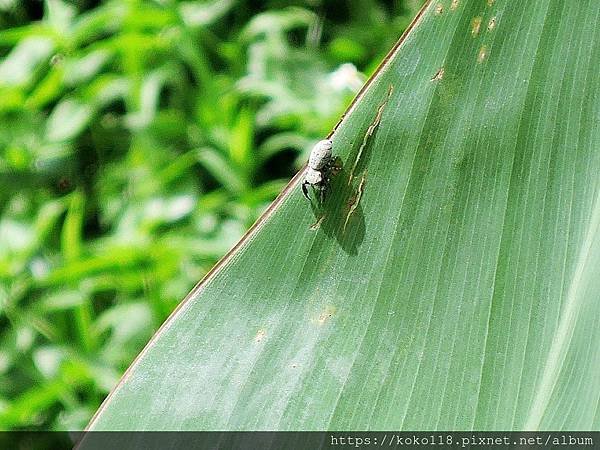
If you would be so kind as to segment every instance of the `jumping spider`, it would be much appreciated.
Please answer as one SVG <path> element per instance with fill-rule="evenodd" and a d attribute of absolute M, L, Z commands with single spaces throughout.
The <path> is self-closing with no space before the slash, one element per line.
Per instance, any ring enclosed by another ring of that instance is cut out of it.
<path fill-rule="evenodd" d="M 310 200 L 307 185 L 318 191 L 318 197 L 321 204 L 323 203 L 326 191 L 329 186 L 330 179 L 339 169 L 339 158 L 332 158 L 332 142 L 329 138 L 318 142 L 311 151 L 307 167 L 302 185 L 302 191 L 305 197 Z"/>

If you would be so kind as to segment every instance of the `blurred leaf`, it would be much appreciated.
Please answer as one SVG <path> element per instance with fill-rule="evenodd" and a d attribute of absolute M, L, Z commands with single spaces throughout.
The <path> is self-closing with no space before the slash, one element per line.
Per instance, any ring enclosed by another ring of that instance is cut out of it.
<path fill-rule="evenodd" d="M 87 98 L 93 99 L 93 103 L 99 108 L 104 107 L 118 100 L 121 100 L 125 98 L 130 94 L 131 86 L 131 81 L 124 77 L 122 77 L 112 74 L 107 74 L 105 75 L 100 75 L 87 85 L 84 91 L 86 99 Z"/>
<path fill-rule="evenodd" d="M 2 248 L 6 251 L 13 250 L 13 251 L 25 248 L 32 242 L 34 237 L 33 230 L 25 224 L 10 220 L 3 220 L 1 224 L 2 233 L 0 239 L 2 244 Z"/>
<path fill-rule="evenodd" d="M 45 346 L 46 347 L 39 347 L 34 351 L 33 358 L 37 368 L 46 378 L 53 378 L 57 375 L 61 363 L 65 356 L 63 352 L 58 348 Z"/>
<path fill-rule="evenodd" d="M 285 132 L 272 135 L 263 141 L 259 148 L 258 157 L 261 163 L 263 163 L 283 150 L 289 149 L 293 149 L 299 152 L 303 152 L 303 150 L 311 151 L 310 149 L 319 139 L 311 140 L 299 133 L 289 132 Z M 302 160 L 302 164 L 307 159 L 308 153 L 304 152 Z"/>
<path fill-rule="evenodd" d="M 44 38 L 44 40 L 48 38 L 54 38 L 55 34 L 52 29 L 43 23 L 37 22 L 18 27 L 7 29 L 0 29 L 0 45 L 17 45 L 23 42 L 29 38 L 39 39 L 40 38 Z M 27 44 L 32 48 L 33 48 L 33 44 Z"/>
<path fill-rule="evenodd" d="M 287 183 L 287 180 L 272 180 L 262 184 L 258 187 L 247 193 L 242 197 L 243 201 L 252 205 L 256 205 L 262 203 L 268 203 L 281 192 Z"/>
<path fill-rule="evenodd" d="M 0 265 L 0 277 L 4 276 L 13 277 L 22 272 L 25 266 L 29 263 L 32 256 L 39 248 L 64 210 L 64 206 L 61 201 L 51 201 L 46 203 L 40 209 L 35 219 L 33 224 L 18 220 L 7 215 L 0 220 L 0 246 L 4 251 L 0 253 L 0 264 L 5 260 L 6 266 L 4 269 L 8 273 L 3 273 L 2 266 Z"/>
<path fill-rule="evenodd" d="M 167 223 L 179 220 L 191 213 L 195 204 L 195 198 L 190 195 L 180 195 L 169 198 L 153 198 L 145 207 L 146 210 L 143 215 L 146 221 L 153 224 L 160 224 Z"/>
<path fill-rule="evenodd" d="M 222 183 L 226 188 L 232 192 L 241 192 L 244 188 L 243 181 L 236 171 L 220 153 L 214 149 L 206 147 L 198 150 L 197 155 L 198 162 L 208 170 L 210 174 Z"/>
<path fill-rule="evenodd" d="M 56 431 L 69 430 L 80 430 L 84 429 L 90 415 L 93 415 L 93 410 L 88 406 L 83 405 L 78 407 L 61 412 L 58 417 L 57 422 Z"/>
<path fill-rule="evenodd" d="M 108 49 L 104 48 L 100 48 L 92 51 L 79 58 L 70 58 L 65 63 L 65 83 L 71 86 L 75 86 L 89 81 L 98 74 L 101 69 L 105 66 L 112 56 L 112 52 Z"/>
<path fill-rule="evenodd" d="M 366 50 L 354 40 L 348 37 L 340 37 L 332 40 L 329 46 L 329 50 L 339 61 L 360 61 L 366 55 Z"/>
<path fill-rule="evenodd" d="M 252 153 L 253 145 L 254 123 L 254 115 L 252 111 L 248 109 L 243 109 L 239 112 L 236 124 L 233 126 L 229 146 L 229 156 L 233 163 L 236 164 L 240 171 L 252 173 L 254 170 L 255 161 Z M 244 177 L 247 181 L 248 178 L 246 173 Z"/>
<path fill-rule="evenodd" d="M 173 76 L 173 71 L 168 68 L 163 69 L 151 72 L 147 75 L 141 84 L 139 95 L 139 110 L 130 113 L 127 119 L 127 123 L 130 127 L 137 128 L 142 128 L 148 126 L 155 117 L 161 90 L 170 77 Z"/>
<path fill-rule="evenodd" d="M 82 235 L 81 237 L 84 215 L 84 199 L 83 194 L 79 191 L 75 191 L 71 196 L 70 202 L 62 231 L 62 253 L 67 261 L 72 261 L 77 259 L 81 255 L 82 239 Z"/>
<path fill-rule="evenodd" d="M 41 108 L 56 98 L 61 93 L 64 74 L 62 67 L 54 66 L 47 74 L 37 85 L 35 89 L 26 101 L 26 106 L 30 108 Z"/>
<path fill-rule="evenodd" d="M 57 402 L 65 387 L 62 382 L 57 381 L 50 383 L 41 385 L 31 389 L 14 400 L 4 411 L 0 411 L 0 429 L 6 430 L 12 428 L 16 425 L 24 425 L 33 426 L 43 420 L 43 416 L 48 407 Z"/>
<path fill-rule="evenodd" d="M 63 33 L 70 29 L 72 20 L 75 16 L 76 10 L 74 6 L 61 0 L 45 0 L 45 4 L 47 16 L 47 21 L 57 30 Z"/>
<path fill-rule="evenodd" d="M 128 6 L 128 2 L 114 1 L 110 1 L 102 4 L 102 7 L 94 9 L 79 17 L 74 21 L 72 29 L 72 38 L 74 45 L 83 46 L 92 41 L 102 36 L 119 30 L 123 25 L 124 18 L 126 17 Z"/>
<path fill-rule="evenodd" d="M 83 293 L 77 290 L 62 289 L 58 292 L 53 292 L 45 297 L 38 303 L 39 307 L 42 311 L 49 312 L 65 310 L 69 310 L 81 305 L 86 301 Z"/>
<path fill-rule="evenodd" d="M 43 278 L 39 280 L 40 286 L 53 285 L 62 285 L 75 282 L 92 275 L 99 273 L 121 272 L 128 269 L 133 270 L 139 269 L 139 266 L 149 261 L 143 249 L 135 247 L 115 247 L 108 248 L 105 254 L 79 259 L 51 271 Z"/>
<path fill-rule="evenodd" d="M 308 27 L 315 19 L 315 14 L 307 9 L 295 7 L 290 7 L 279 10 L 268 11 L 258 15 L 251 20 L 242 32 L 241 39 L 247 41 L 255 39 L 262 36 L 270 37 L 298 28 Z"/>
<path fill-rule="evenodd" d="M 54 108 L 48 120 L 46 128 L 46 133 L 47 139 L 54 142 L 67 140 L 72 138 L 81 133 L 88 124 L 93 114 L 93 110 L 91 106 L 82 102 L 75 98 L 66 98 L 58 103 Z"/>
<path fill-rule="evenodd" d="M 2 0 L 0 3 L 0 11 L 9 11 L 16 6 L 15 5 L 15 4 L 17 0 Z"/>
<path fill-rule="evenodd" d="M 136 342 L 138 348 L 148 337 L 148 331 L 150 328 L 152 317 L 148 305 L 143 303 L 131 303 L 124 305 L 119 305 L 109 310 L 100 317 L 96 324 L 96 329 L 97 333 L 102 333 L 109 329 L 111 330 L 110 336 L 104 345 L 103 356 L 107 361 L 120 361 L 123 355 L 119 348 L 125 345 L 131 345 Z"/>
<path fill-rule="evenodd" d="M 0 63 L 0 87 L 2 84 L 11 85 L 25 85 L 31 82 L 34 77 L 36 68 L 50 57 L 54 47 L 52 42 L 49 38 L 41 37 L 28 37 L 19 42 L 6 57 Z"/>
<path fill-rule="evenodd" d="M 238 81 L 238 87 L 243 94 L 261 99 L 267 99 L 256 115 L 256 122 L 261 126 L 275 126 L 283 128 L 300 127 L 310 132 L 318 134 L 324 133 L 327 127 L 335 124 L 335 115 L 341 113 L 344 106 L 350 98 L 347 94 L 358 91 L 356 83 L 349 92 L 343 92 L 348 86 L 344 85 L 341 90 L 336 78 L 332 78 L 320 60 L 313 53 L 285 47 L 279 48 L 263 42 L 259 42 L 251 45 L 249 59 L 248 74 Z"/>
<path fill-rule="evenodd" d="M 3 100 L 0 104 L 0 113 L 4 113 L 13 110 L 19 109 L 24 102 L 24 95 L 22 90 L 4 87 L 0 86 L 0 97 L 1 95 Z"/>
<path fill-rule="evenodd" d="M 181 2 L 179 5 L 179 12 L 185 23 L 189 26 L 205 26 L 210 24 L 221 18 L 224 14 L 230 10 L 234 4 L 234 0 L 210 0 L 203 2 L 193 1 Z"/>

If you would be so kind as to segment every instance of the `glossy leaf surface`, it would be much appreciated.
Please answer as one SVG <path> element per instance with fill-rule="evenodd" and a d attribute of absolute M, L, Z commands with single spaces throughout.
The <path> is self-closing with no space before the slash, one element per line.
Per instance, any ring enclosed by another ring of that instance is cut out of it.
<path fill-rule="evenodd" d="M 333 132 L 334 151 L 343 162 L 322 208 L 310 206 L 299 191 L 300 173 L 247 236 L 190 295 L 150 343 L 91 422 L 91 429 L 185 430 L 512 429 L 598 429 L 600 425 L 600 75 L 600 3 L 592 0 L 565 2 L 550 0 L 443 0 L 429 3 Z"/>

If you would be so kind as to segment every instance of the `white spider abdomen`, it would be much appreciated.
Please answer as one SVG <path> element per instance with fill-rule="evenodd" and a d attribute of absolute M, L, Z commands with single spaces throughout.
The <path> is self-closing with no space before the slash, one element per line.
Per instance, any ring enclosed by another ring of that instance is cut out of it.
<path fill-rule="evenodd" d="M 332 153 L 332 140 L 326 139 L 318 142 L 313 148 L 310 154 L 308 165 L 308 167 L 317 171 L 323 169 L 330 160 Z"/>
<path fill-rule="evenodd" d="M 306 171 L 305 177 L 305 181 L 311 185 L 317 185 L 321 183 L 323 178 L 321 172 L 310 167 L 308 167 Z"/>

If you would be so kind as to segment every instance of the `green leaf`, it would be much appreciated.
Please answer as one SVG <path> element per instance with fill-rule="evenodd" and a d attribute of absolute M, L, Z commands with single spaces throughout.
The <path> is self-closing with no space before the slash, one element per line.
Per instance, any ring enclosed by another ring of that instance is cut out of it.
<path fill-rule="evenodd" d="M 71 86 L 75 86 L 79 84 L 84 84 L 96 76 L 111 58 L 113 55 L 109 49 L 99 48 L 88 53 L 78 58 L 71 59 L 66 62 L 65 79 L 66 83 Z"/>
<path fill-rule="evenodd" d="M 76 12 L 76 8 L 74 6 L 60 0 L 46 0 L 45 2 L 47 21 L 50 24 L 59 31 L 65 32 L 69 29 Z"/>
<path fill-rule="evenodd" d="M 198 26 L 206 26 L 213 23 L 224 15 L 230 10 L 234 3 L 233 0 L 211 0 L 209 1 L 200 3 L 191 1 L 183 2 L 178 6 L 179 13 L 185 24 L 191 27 Z"/>
<path fill-rule="evenodd" d="M 81 256 L 82 238 L 82 232 L 84 216 L 84 206 L 85 198 L 81 191 L 72 192 L 69 206 L 62 230 L 61 239 L 62 252 L 67 261 L 75 261 Z"/>
<path fill-rule="evenodd" d="M 254 114 L 249 108 L 242 108 L 238 114 L 238 119 L 232 129 L 229 148 L 229 157 L 239 168 L 250 174 L 254 172 L 254 161 L 252 151 L 253 146 L 254 124 Z M 242 177 L 246 182 L 248 173 L 242 173 Z"/>
<path fill-rule="evenodd" d="M 150 72 L 145 78 L 141 84 L 138 99 L 136 103 L 139 105 L 139 109 L 131 113 L 127 118 L 127 124 L 133 128 L 142 128 L 149 125 L 154 118 L 157 112 L 160 94 L 165 85 L 173 75 L 173 71 L 166 67 Z"/>
<path fill-rule="evenodd" d="M 184 301 L 148 345 L 92 420 L 89 429 L 188 430 L 336 430 L 361 429 L 440 430 L 599 429 L 600 369 L 600 133 L 598 93 L 600 89 L 600 2 L 589 0 L 562 2 L 550 0 L 442 0 L 429 3 L 333 131 L 334 153 L 344 161 L 322 207 L 311 207 L 299 191 L 300 173 L 251 230 Z"/>
<path fill-rule="evenodd" d="M 244 29 L 241 36 L 242 40 L 250 40 L 262 36 L 269 36 L 276 35 L 298 28 L 308 27 L 315 18 L 314 13 L 306 9 L 292 6 L 279 10 L 273 10 L 262 13 L 254 17 L 247 25 Z"/>
<path fill-rule="evenodd" d="M 32 425 L 39 421 L 42 415 L 39 411 L 43 411 L 53 404 L 58 402 L 61 395 L 66 389 L 64 383 L 57 381 L 34 387 L 25 392 L 12 401 L 5 410 L 0 411 L 0 428 L 4 430 L 10 429 L 18 424 L 26 423 Z"/>
<path fill-rule="evenodd" d="M 5 85 L 24 85 L 31 82 L 40 64 L 49 58 L 54 48 L 51 39 L 45 37 L 37 36 L 26 38 L 19 42 L 5 58 L 0 63 L 0 86 Z"/>
<path fill-rule="evenodd" d="M 241 192 L 244 188 L 243 180 L 241 180 L 231 163 L 216 150 L 210 147 L 204 147 L 197 150 L 197 161 L 214 177 L 228 189 L 234 192 Z"/>
<path fill-rule="evenodd" d="M 75 98 L 66 98 L 58 103 L 54 108 L 48 119 L 46 126 L 46 136 L 49 141 L 54 142 L 66 141 L 75 137 L 84 130 L 91 118 L 93 113 L 92 107 Z"/>

